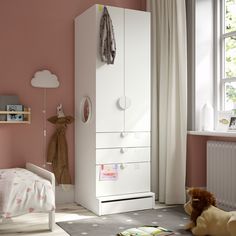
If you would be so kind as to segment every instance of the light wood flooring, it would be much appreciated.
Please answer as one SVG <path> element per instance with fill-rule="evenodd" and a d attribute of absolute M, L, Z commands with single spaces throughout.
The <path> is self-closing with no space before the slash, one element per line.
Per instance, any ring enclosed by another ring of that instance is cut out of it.
<path fill-rule="evenodd" d="M 13 220 L 9 222 L 3 222 L 5 223 L 0 222 L 0 236 L 14 236 L 19 235 L 24 236 L 22 235 L 47 236 L 69 236 L 66 232 L 57 225 L 55 225 L 55 230 L 52 232 L 48 230 L 48 214 L 42 213 L 32 213 L 13 218 Z M 56 222 L 65 221 L 70 221 L 89 218 L 96 217 L 94 214 L 80 206 L 75 204 L 65 204 L 57 206 L 56 215 Z M 166 207 L 165 205 L 157 204 L 155 208 L 159 208 Z"/>

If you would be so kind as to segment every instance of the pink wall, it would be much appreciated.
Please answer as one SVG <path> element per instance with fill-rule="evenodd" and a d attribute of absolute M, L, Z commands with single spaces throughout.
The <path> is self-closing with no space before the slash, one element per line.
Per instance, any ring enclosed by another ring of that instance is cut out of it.
<path fill-rule="evenodd" d="M 58 76 L 61 86 L 57 89 L 47 89 L 47 118 L 56 114 L 56 108 L 57 104 L 62 103 L 66 114 L 70 115 L 74 115 L 74 32 L 73 19 L 89 7 L 96 3 L 104 4 L 140 10 L 145 10 L 145 0 L 103 0 L 99 1 L 89 0 L 23 0 L 19 1 L 15 0 L 0 0 L 0 95 L 18 94 L 20 102 L 26 106 L 31 107 L 32 111 L 32 122 L 30 125 L 22 124 L 8 124 L 0 125 L 0 148 L 1 152 L 0 161 L 0 168 L 19 167 L 24 165 L 26 161 L 34 163 L 41 166 L 44 164 L 43 133 L 43 89 L 33 88 L 30 83 L 32 77 L 36 71 L 44 69 L 49 69 Z M 68 127 L 66 134 L 69 146 L 69 160 L 72 177 L 74 176 L 74 124 Z M 48 130 L 47 143 L 54 130 L 54 126 L 47 121 L 47 132 Z"/>
<path fill-rule="evenodd" d="M 187 167 L 186 176 L 187 174 L 186 186 L 191 187 L 205 187 L 206 185 L 206 144 L 207 138 L 206 136 L 188 135 L 187 144 Z"/>
<path fill-rule="evenodd" d="M 192 135 L 188 135 L 187 144 L 187 173 L 186 186 L 191 187 L 205 187 L 206 185 L 206 143 L 208 140 L 223 141 L 236 141 L 236 138 L 207 136 Z"/>

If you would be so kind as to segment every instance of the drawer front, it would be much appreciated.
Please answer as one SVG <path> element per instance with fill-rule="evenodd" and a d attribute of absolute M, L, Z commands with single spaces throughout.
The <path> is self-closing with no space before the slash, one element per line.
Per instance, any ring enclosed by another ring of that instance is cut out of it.
<path fill-rule="evenodd" d="M 97 149 L 96 152 L 96 164 L 102 164 L 117 163 L 121 163 L 140 162 L 149 162 L 150 160 L 150 148 L 148 147 L 141 147 L 137 148 L 124 148 L 104 149 Z"/>
<path fill-rule="evenodd" d="M 125 133 L 96 133 L 96 148 L 100 148 L 125 147 L 149 147 L 150 145 L 150 132 L 130 132 Z"/>
<path fill-rule="evenodd" d="M 97 165 L 96 168 L 96 195 L 97 197 L 114 195 L 121 194 L 138 193 L 150 191 L 150 164 L 149 162 L 146 162 L 142 163 L 136 163 L 122 164 L 118 164 L 118 176 L 117 180 L 100 180 L 99 177 L 100 173 L 101 165 Z"/>
<path fill-rule="evenodd" d="M 100 207 L 101 209 L 100 215 L 104 215 L 117 213 L 126 212 L 140 210 L 148 209 L 152 209 L 153 207 L 153 198 L 151 197 L 147 198 L 143 198 L 131 200 L 125 200 L 114 202 L 109 202 L 101 203 Z"/>

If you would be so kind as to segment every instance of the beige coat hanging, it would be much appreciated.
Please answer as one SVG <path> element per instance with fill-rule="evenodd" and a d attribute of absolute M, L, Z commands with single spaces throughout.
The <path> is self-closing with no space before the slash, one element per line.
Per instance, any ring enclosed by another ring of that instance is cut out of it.
<path fill-rule="evenodd" d="M 48 117 L 48 121 L 56 125 L 56 130 L 52 136 L 50 141 L 49 143 L 47 155 L 47 162 L 52 164 L 53 171 L 55 175 L 58 184 L 71 184 L 71 179 L 68 166 L 68 147 L 65 134 L 66 130 L 68 124 L 71 124 L 74 120 L 75 119 L 71 116 L 66 116 L 62 117 L 58 116 L 53 116 L 49 118 Z"/>

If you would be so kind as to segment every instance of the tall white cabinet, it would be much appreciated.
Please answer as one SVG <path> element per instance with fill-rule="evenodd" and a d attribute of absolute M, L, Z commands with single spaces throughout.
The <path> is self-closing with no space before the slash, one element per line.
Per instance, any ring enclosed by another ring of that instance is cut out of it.
<path fill-rule="evenodd" d="M 100 19 L 104 7 L 100 5 L 94 5 L 75 19 L 75 112 L 76 116 L 75 123 L 75 198 L 78 203 L 99 215 L 152 208 L 154 204 L 154 193 L 150 192 L 150 73 L 150 13 L 114 7 L 107 7 L 113 24 L 116 42 L 116 55 L 114 65 L 108 65 L 100 61 L 99 51 L 99 39 Z M 115 169 L 116 179 L 105 179 L 101 177 L 103 170 L 111 168 Z M 87 106 L 90 100 L 91 108 Z"/>

